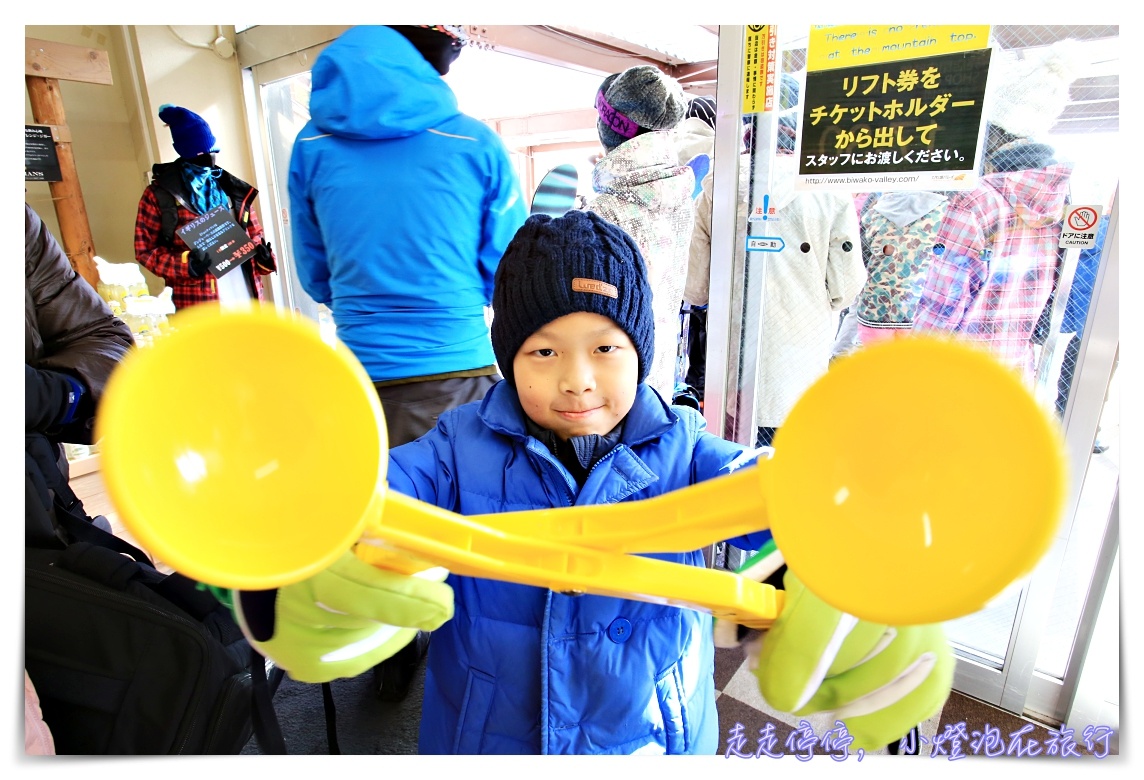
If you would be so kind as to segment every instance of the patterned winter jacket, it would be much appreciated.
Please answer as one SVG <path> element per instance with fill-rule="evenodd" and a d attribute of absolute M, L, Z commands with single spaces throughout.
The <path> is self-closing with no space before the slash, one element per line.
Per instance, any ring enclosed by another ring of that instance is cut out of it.
<path fill-rule="evenodd" d="M 866 327 L 884 329 L 909 329 L 912 325 L 914 310 L 933 254 L 938 232 L 948 201 L 943 194 L 929 192 L 889 192 L 879 197 L 873 195 L 860 217 L 867 280 L 857 299 L 857 321 Z"/>
<path fill-rule="evenodd" d="M 678 139 L 673 131 L 659 131 L 639 135 L 615 148 L 598 163 L 593 172 L 593 188 L 596 193 L 588 208 L 625 230 L 637 243 L 648 267 L 648 276 L 653 295 L 653 310 L 655 322 L 655 357 L 646 382 L 670 402 L 674 392 L 680 327 L 680 312 L 687 273 L 689 244 L 694 220 L 693 203 L 694 173 L 688 166 L 679 164 Z"/>
<path fill-rule="evenodd" d="M 713 677 L 714 652 L 711 615 L 690 609 L 603 596 L 560 593 L 541 588 L 452 574 L 447 580 L 454 591 L 455 616 L 434 632 L 427 660 L 419 744 L 421 754 L 716 754 L 720 743 Z M 463 515 L 637 501 L 707 480 L 754 461 L 755 452 L 706 432 L 703 418 L 693 409 L 669 406 L 644 383 L 639 386 L 618 444 L 594 465 L 581 486 L 546 446 L 529 434 L 516 393 L 502 380 L 482 400 L 443 413 L 435 429 L 418 440 L 390 450 L 387 477 L 391 489 Z M 646 555 L 682 565 L 704 567 L 701 550 Z M 756 550 L 770 538 L 768 531 L 728 540 L 737 546 Z"/>
<path fill-rule="evenodd" d="M 1068 200 L 1071 165 L 1050 161 L 1044 166 L 982 175 L 975 189 L 953 195 L 936 241 L 945 251 L 935 255 L 920 296 L 914 323 L 915 330 L 953 332 L 989 347 L 1003 362 L 1022 370 L 1030 380 L 1035 367 L 1031 335 L 1053 289 L 1058 271 L 1058 248 L 1064 210 Z M 997 150 L 993 156 L 1016 156 L 1023 148 L 1048 149 L 1021 139 Z"/>

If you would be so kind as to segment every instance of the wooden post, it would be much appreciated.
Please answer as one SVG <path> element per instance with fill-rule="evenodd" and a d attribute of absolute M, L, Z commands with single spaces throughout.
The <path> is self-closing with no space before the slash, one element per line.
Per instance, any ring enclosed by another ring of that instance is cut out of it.
<path fill-rule="evenodd" d="M 62 178 L 60 182 L 50 182 L 49 187 L 60 228 L 62 245 L 74 269 L 95 288 L 100 276 L 93 260 L 95 254 L 89 222 L 77 172 L 59 84 L 60 79 L 102 84 L 112 84 L 109 61 L 106 52 L 78 46 L 26 38 L 26 83 L 34 123 L 51 127 Z"/>

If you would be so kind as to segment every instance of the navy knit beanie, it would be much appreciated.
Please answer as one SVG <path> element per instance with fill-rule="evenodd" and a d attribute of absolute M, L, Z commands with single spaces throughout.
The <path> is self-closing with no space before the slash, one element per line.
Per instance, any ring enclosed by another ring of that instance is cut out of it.
<path fill-rule="evenodd" d="M 652 293 L 647 279 L 645 262 L 636 243 L 626 232 L 592 212 L 572 211 L 557 219 L 543 214 L 531 216 L 519 229 L 505 251 L 495 274 L 491 338 L 498 365 L 507 382 L 514 387 L 513 360 L 524 341 L 547 323 L 573 312 L 590 312 L 609 317 L 629 336 L 638 354 L 638 382 L 644 382 L 652 362 L 654 346 L 654 323 L 651 305 Z"/>
<path fill-rule="evenodd" d="M 159 109 L 158 116 L 170 128 L 174 148 L 181 158 L 191 158 L 204 153 L 217 151 L 215 138 L 207 122 L 199 115 L 187 109 L 169 104 L 162 104 Z"/>

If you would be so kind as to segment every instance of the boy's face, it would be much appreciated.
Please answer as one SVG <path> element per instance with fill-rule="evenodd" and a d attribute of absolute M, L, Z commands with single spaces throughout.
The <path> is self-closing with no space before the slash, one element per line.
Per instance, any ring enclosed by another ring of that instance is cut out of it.
<path fill-rule="evenodd" d="M 554 432 L 562 441 L 577 436 L 608 433 L 624 418 L 633 405 L 638 381 L 638 357 L 635 347 L 625 332 L 610 318 L 594 313 L 576 312 L 561 317 L 545 325 L 524 341 L 514 358 L 513 367 L 518 395 L 524 411 L 535 423 Z"/>

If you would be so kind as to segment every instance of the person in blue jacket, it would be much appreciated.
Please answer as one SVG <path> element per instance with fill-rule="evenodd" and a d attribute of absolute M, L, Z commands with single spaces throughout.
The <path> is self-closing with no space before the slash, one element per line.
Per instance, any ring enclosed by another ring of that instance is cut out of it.
<path fill-rule="evenodd" d="M 506 245 L 528 214 L 515 171 L 501 139 L 482 122 L 460 112 L 455 95 L 442 78 L 461 52 L 465 39 L 462 27 L 441 25 L 352 27 L 322 51 L 312 70 L 311 117 L 299 133 L 292 150 L 288 178 L 294 261 L 300 285 L 314 301 L 330 306 L 338 338 L 355 353 L 375 385 L 385 413 L 390 447 L 403 444 L 429 431 L 444 410 L 478 399 L 498 380 L 485 312 L 490 302 L 495 270 Z M 385 701 L 403 700 L 429 639 L 423 634 L 399 656 L 374 671 L 378 695 Z"/>
<path fill-rule="evenodd" d="M 442 77 L 462 50 L 464 32 L 456 26 L 354 26 L 330 44 L 314 62 L 309 120 L 296 137 L 291 155 L 288 178 L 294 261 L 301 286 L 312 299 L 331 308 L 338 338 L 353 351 L 377 387 L 385 411 L 391 447 L 413 439 L 430 429 L 442 410 L 482 397 L 498 378 L 484 309 L 490 304 L 495 270 L 507 244 L 528 215 L 516 173 L 502 140 L 486 124 L 461 112 L 453 92 Z"/>
<path fill-rule="evenodd" d="M 319 681 L 352 674 L 396 645 L 394 625 L 435 630 L 428 654 L 419 739 L 421 754 L 715 754 L 721 751 L 715 695 L 712 616 L 689 608 L 598 595 L 561 592 L 503 581 L 449 574 L 446 582 L 375 569 L 348 553 L 312 579 L 271 592 L 233 594 L 237 616 L 250 640 L 297 680 Z M 388 488 L 462 515 L 640 501 L 749 466 L 761 453 L 706 432 L 704 419 L 695 409 L 671 406 L 644 382 L 653 360 L 654 321 L 645 263 L 633 238 L 593 212 L 573 211 L 559 218 L 530 216 L 507 248 L 496 275 L 492 343 L 504 377 L 482 400 L 445 412 L 429 435 L 389 451 Z M 854 735 L 866 746 L 883 746 L 938 710 L 949 691 L 953 663 L 939 626 L 846 632 L 854 623 L 806 592 L 786 573 L 787 607 L 764 640 L 771 676 L 759 675 L 764 695 L 774 706 L 836 708 L 855 694 L 831 688 L 827 671 L 843 679 L 854 661 L 881 656 L 882 647 L 894 647 L 892 664 L 852 669 L 875 700 L 855 707 Z M 864 632 L 871 643 L 841 651 L 852 663 L 831 665 L 829 650 Z M 704 567 L 701 550 L 649 556 L 683 565 Z M 821 647 L 799 626 L 813 606 L 832 615 L 825 623 L 812 619 Z M 727 540 L 742 548 L 759 549 L 770 538 L 767 530 Z M 864 728 L 862 718 L 898 703 L 892 722 Z"/>

